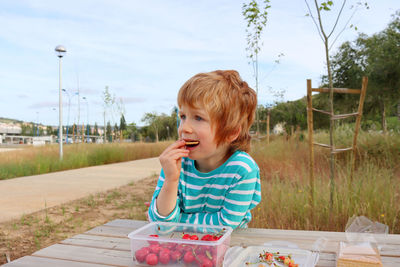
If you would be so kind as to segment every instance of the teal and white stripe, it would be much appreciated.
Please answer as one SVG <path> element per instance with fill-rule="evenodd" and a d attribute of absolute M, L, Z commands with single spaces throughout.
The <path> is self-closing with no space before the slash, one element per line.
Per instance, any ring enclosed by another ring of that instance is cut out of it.
<path fill-rule="evenodd" d="M 164 182 L 164 171 L 161 172 L 153 197 L 149 212 L 149 219 L 152 221 L 169 221 L 187 223 L 215 225 L 228 225 L 233 228 L 238 227 L 246 227 L 251 218 L 250 210 L 254 208 L 261 200 L 261 191 L 259 169 L 256 163 L 247 153 L 240 151 L 236 151 L 225 163 L 216 169 L 208 173 L 202 173 L 196 170 L 194 161 L 188 158 L 182 159 L 182 167 L 178 191 L 177 202 L 175 209 L 166 217 L 159 215 L 156 208 L 156 199 L 161 189 Z"/>

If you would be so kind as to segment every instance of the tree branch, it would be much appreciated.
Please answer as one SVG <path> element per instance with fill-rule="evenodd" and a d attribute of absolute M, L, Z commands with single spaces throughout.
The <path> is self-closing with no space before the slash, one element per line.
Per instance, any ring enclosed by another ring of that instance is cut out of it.
<path fill-rule="evenodd" d="M 337 17 L 333 28 L 332 29 L 332 30 L 328 36 L 329 39 L 330 37 L 333 33 L 338 23 L 340 17 L 344 8 L 346 1 L 347 0 L 344 0 L 341 8 Z"/>
<path fill-rule="evenodd" d="M 345 24 L 343 28 L 338 34 L 335 38 L 331 45 L 330 45 L 329 49 L 333 48 L 332 47 L 339 37 L 347 27 L 347 26 L 350 22 L 355 14 L 357 10 L 358 9 L 355 9 L 352 14 L 349 18 L 347 22 Z"/>
<path fill-rule="evenodd" d="M 317 23 L 316 22 L 315 18 L 313 17 L 312 12 L 307 1 L 308 0 L 304 0 L 306 4 L 308 9 L 313 22 L 314 22 L 315 25 L 317 29 L 319 35 L 322 41 L 324 41 L 323 37 L 320 31 L 320 28 L 319 28 Z"/>

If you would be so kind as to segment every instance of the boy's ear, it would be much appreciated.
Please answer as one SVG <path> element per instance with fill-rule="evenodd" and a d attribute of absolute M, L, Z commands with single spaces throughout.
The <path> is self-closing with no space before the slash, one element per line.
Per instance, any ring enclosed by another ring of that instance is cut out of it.
<path fill-rule="evenodd" d="M 231 143 L 235 141 L 238 137 L 241 131 L 241 127 L 239 125 L 239 129 L 238 127 L 237 129 L 228 139 L 229 143 Z"/>

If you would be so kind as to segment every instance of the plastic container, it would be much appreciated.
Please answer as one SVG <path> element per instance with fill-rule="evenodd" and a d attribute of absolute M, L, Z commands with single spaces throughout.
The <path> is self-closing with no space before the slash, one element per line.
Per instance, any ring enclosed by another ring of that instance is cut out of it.
<path fill-rule="evenodd" d="M 232 228 L 223 226 L 214 226 L 164 222 L 152 222 L 132 232 L 128 236 L 130 239 L 132 258 L 136 265 L 141 266 L 204 266 L 217 267 L 222 266 L 224 254 L 229 247 Z M 190 237 L 194 239 L 185 239 Z M 198 240 L 194 240 L 197 236 Z"/>
<path fill-rule="evenodd" d="M 286 267 L 289 265 L 275 259 L 279 256 L 288 257 L 290 254 L 290 257 L 296 265 L 293 266 L 304 267 L 311 267 L 315 266 L 318 259 L 318 255 L 310 251 L 297 248 L 293 248 L 273 246 L 250 246 L 245 248 L 243 247 L 236 246 L 230 248 L 226 254 L 223 265 L 225 267 L 260 266 L 273 266 Z M 261 262 L 259 256 L 260 254 L 265 255 L 263 254 L 269 253 L 273 254 L 271 259 L 270 264 Z"/>

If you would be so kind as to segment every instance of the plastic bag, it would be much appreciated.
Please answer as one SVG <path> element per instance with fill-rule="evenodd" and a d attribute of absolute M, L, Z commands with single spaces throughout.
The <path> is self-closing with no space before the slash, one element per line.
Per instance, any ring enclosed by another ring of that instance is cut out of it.
<path fill-rule="evenodd" d="M 378 222 L 374 222 L 364 216 L 354 216 L 349 219 L 346 225 L 345 234 L 346 232 L 346 238 L 348 242 L 369 242 L 380 250 L 385 244 L 385 238 L 389 231 L 389 229 L 387 225 Z"/>
<path fill-rule="evenodd" d="M 388 233 L 388 226 L 378 222 L 374 222 L 364 216 L 360 216 L 356 217 L 354 216 L 347 222 L 345 231 L 347 242 L 340 242 L 339 246 L 339 250 L 337 254 L 337 267 L 368 266 L 382 266 L 381 258 L 379 252 L 384 244 L 385 237 Z"/>

